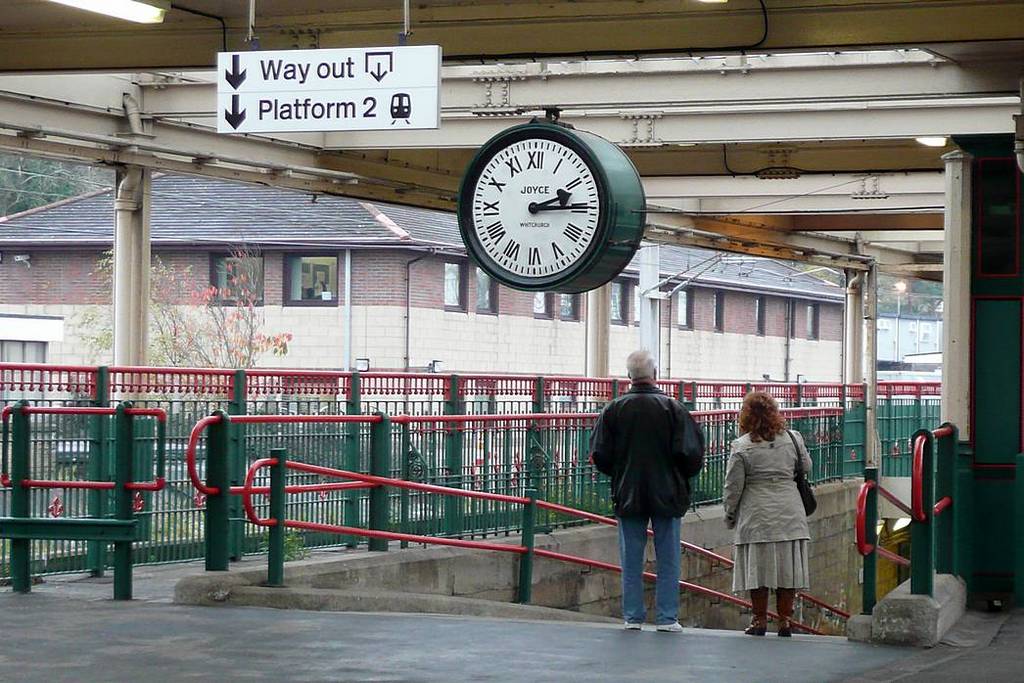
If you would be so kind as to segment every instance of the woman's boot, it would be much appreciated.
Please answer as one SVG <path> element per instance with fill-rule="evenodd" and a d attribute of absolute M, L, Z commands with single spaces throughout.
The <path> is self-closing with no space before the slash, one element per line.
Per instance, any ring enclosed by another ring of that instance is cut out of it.
<path fill-rule="evenodd" d="M 767 614 L 769 591 L 766 587 L 750 590 L 753 616 L 750 626 L 743 632 L 748 635 L 763 636 L 766 634 Z"/>
<path fill-rule="evenodd" d="M 792 637 L 791 623 L 795 594 L 795 589 L 790 589 L 778 588 L 776 592 L 777 610 L 779 615 L 778 632 L 778 636 L 783 637 Z"/>

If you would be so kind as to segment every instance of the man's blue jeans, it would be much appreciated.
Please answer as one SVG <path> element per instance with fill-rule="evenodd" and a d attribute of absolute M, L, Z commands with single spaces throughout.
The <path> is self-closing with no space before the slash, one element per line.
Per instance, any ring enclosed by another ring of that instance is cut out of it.
<path fill-rule="evenodd" d="M 657 570 L 655 604 L 657 625 L 670 624 L 677 621 L 679 604 L 679 586 L 681 549 L 680 544 L 680 517 L 651 517 L 650 521 L 653 528 Z M 647 542 L 648 517 L 618 517 L 620 556 L 622 567 L 622 610 L 625 621 L 633 623 L 644 623 L 646 616 L 643 597 L 643 583 L 644 553 Z"/>

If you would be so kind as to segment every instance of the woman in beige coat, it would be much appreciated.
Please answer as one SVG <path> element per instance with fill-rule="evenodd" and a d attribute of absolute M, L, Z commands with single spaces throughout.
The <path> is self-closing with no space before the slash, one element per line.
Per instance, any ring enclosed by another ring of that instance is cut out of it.
<path fill-rule="evenodd" d="M 800 433 L 788 429 L 774 399 L 762 392 L 752 392 L 746 396 L 739 417 L 741 437 L 733 441 L 727 467 L 723 496 L 726 526 L 735 529 L 734 544 L 733 592 L 749 591 L 753 610 L 753 619 L 745 634 L 763 636 L 766 632 L 769 589 L 775 589 L 779 617 L 778 636 L 791 636 L 791 621 L 795 590 L 809 587 L 809 531 L 806 517 L 794 477 L 798 457 L 804 473 L 809 473 L 812 463 Z"/>

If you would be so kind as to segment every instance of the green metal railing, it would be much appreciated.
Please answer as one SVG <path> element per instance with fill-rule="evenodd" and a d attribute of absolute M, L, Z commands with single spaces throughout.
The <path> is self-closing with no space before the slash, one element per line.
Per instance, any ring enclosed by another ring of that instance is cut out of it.
<path fill-rule="evenodd" d="M 184 458 L 190 428 L 200 419 L 218 409 L 232 415 L 331 415 L 384 413 L 418 415 L 530 414 L 545 411 L 579 414 L 593 412 L 629 387 L 626 380 L 467 374 L 441 375 L 285 370 L 225 370 L 150 368 L 109 368 L 0 364 L 0 398 L 5 404 L 26 396 L 36 405 L 113 405 L 127 397 L 137 406 L 158 407 L 166 410 L 167 486 L 160 494 L 146 492 L 135 516 L 146 532 L 133 550 L 135 563 L 176 562 L 202 557 L 208 498 L 191 487 Z M 536 429 L 480 423 L 453 430 L 438 424 L 397 425 L 392 429 L 386 473 L 397 478 L 520 495 L 531 480 L 548 500 L 597 512 L 611 510 L 607 482 L 584 461 L 590 434 L 586 425 L 549 425 Z M 788 407 L 845 408 L 838 413 L 796 420 L 815 461 L 814 480 L 821 481 L 862 475 L 864 435 L 864 391 L 861 385 L 687 382 L 659 381 L 664 391 L 695 408 L 724 407 L 703 417 L 709 446 L 706 469 L 692 482 L 695 505 L 719 502 L 729 444 L 735 436 L 735 410 L 747 389 L 765 389 Z M 245 424 L 229 435 L 228 484 L 238 486 L 250 464 L 280 446 L 304 461 L 365 473 L 370 472 L 370 428 L 355 424 Z M 110 418 L 41 417 L 32 435 L 32 463 L 54 478 L 110 480 L 114 442 Z M 481 538 L 517 532 L 521 515 L 481 501 L 435 499 L 406 491 L 389 492 L 389 521 L 404 528 L 447 537 Z M 366 490 L 342 490 L 288 496 L 289 518 L 324 519 L 350 526 L 365 526 L 370 518 L 369 495 Z M 101 544 L 74 545 L 57 539 L 32 542 L 34 572 L 103 572 L 109 565 L 109 554 Z M 112 514 L 112 496 L 98 491 L 54 490 L 49 495 L 34 493 L 32 514 L 45 516 L 56 501 L 65 517 L 104 517 Z M 265 550 L 267 534 L 245 523 L 239 500 L 229 501 L 230 559 Z M 306 531 L 289 540 L 311 547 L 363 544 L 363 539 Z M 139 459 L 152 452 L 156 429 L 143 420 L 136 425 L 135 448 Z M 536 521 L 540 529 L 574 522 L 539 510 Z M 288 485 L 317 482 L 315 475 L 289 471 Z M 205 478 L 208 444 L 198 443 L 197 466 Z M 9 509 L 10 491 L 0 489 L 0 510 Z M 909 421 L 892 422 L 893 428 L 913 433 Z M 902 394 L 880 390 L 880 402 Z M 922 401 L 931 401 L 931 388 L 918 391 Z"/>

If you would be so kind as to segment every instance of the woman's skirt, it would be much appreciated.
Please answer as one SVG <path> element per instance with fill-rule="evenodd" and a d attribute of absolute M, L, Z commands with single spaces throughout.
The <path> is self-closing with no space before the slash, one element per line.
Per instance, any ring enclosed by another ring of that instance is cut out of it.
<path fill-rule="evenodd" d="M 803 589 L 809 587 L 809 541 L 805 539 L 800 540 L 742 544 L 735 545 L 732 591 L 736 592 L 756 589 L 762 587 Z"/>

